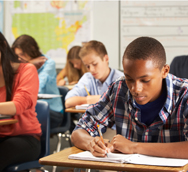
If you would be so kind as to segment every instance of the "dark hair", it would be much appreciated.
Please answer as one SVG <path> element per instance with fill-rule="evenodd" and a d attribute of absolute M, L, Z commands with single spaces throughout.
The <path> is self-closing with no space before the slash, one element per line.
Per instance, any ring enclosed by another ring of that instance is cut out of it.
<path fill-rule="evenodd" d="M 95 40 L 91 40 L 93 41 L 90 41 L 84 44 L 80 51 L 79 55 L 81 58 L 91 53 L 96 53 L 96 55 L 100 56 L 102 60 L 104 56 L 107 55 L 107 51 L 103 43 Z"/>
<path fill-rule="evenodd" d="M 14 42 L 12 46 L 12 48 L 15 52 L 15 48 L 18 48 L 22 50 L 23 52 L 24 53 L 25 53 L 33 59 L 38 57 L 42 55 L 42 53 L 41 53 L 38 45 L 34 38 L 28 35 L 22 35 L 18 37 Z"/>
<path fill-rule="evenodd" d="M 12 90 L 14 81 L 14 77 L 15 73 L 13 67 L 11 66 L 11 62 L 19 62 L 17 58 L 12 51 L 8 43 L 2 33 L 0 31 L 0 51 L 1 53 L 0 58 L 0 62 L 2 67 L 4 80 L 5 80 L 6 96 L 6 101 L 11 101 L 12 95 Z"/>
<path fill-rule="evenodd" d="M 156 66 L 157 67 L 161 70 L 162 68 L 166 63 L 166 55 L 165 50 L 162 44 L 157 40 L 153 38 L 149 37 L 139 37 L 131 42 L 127 47 L 125 51 L 123 56 L 123 60 L 126 58 L 132 60 L 142 60 L 140 59 L 147 60 L 152 60 Z"/>

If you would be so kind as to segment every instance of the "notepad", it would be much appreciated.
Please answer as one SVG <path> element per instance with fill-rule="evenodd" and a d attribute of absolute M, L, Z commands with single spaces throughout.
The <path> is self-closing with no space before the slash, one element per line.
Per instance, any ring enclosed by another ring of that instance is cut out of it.
<path fill-rule="evenodd" d="M 83 104 L 81 105 L 76 105 L 76 107 L 74 108 L 79 109 L 88 109 L 86 108 L 90 105 L 88 104 Z"/>
<path fill-rule="evenodd" d="M 9 115 L 4 115 L 0 114 L 0 119 L 9 119 L 13 117 Z"/>
<path fill-rule="evenodd" d="M 108 157 L 96 157 L 92 155 L 89 151 L 85 151 L 77 154 L 73 154 L 69 155 L 69 159 L 85 160 L 92 161 L 100 161 L 104 162 L 121 163 L 127 163 L 147 165 L 162 166 L 168 166 L 177 167 L 186 165 L 188 163 L 188 159 L 184 159 L 166 158 L 149 156 L 138 154 L 122 154 L 112 153 L 108 153 Z"/>
<path fill-rule="evenodd" d="M 49 99 L 53 98 L 62 97 L 62 95 L 48 94 L 38 94 L 38 99 Z"/>

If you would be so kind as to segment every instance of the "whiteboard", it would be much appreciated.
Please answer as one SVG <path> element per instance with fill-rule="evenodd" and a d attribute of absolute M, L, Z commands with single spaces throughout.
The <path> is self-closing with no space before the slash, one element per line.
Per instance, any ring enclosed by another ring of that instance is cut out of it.
<path fill-rule="evenodd" d="M 173 58 L 176 56 L 188 54 L 188 2 L 184 1 L 141 1 L 120 1 L 120 58 L 122 62 L 123 52 L 124 54 L 125 49 L 129 43 L 138 37 L 143 36 L 149 36 L 154 38 L 161 42 L 165 48 L 167 60 L 167 64 L 170 64 Z M 120 63 L 120 69 L 123 69 L 122 63 Z"/>

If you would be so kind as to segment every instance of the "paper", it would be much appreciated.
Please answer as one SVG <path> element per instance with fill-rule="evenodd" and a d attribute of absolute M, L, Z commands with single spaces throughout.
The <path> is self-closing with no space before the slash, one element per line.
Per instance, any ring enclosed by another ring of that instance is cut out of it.
<path fill-rule="evenodd" d="M 38 99 L 49 99 L 53 98 L 62 97 L 62 95 L 48 94 L 38 94 Z"/>
<path fill-rule="evenodd" d="M 145 165 L 164 166 L 168 166 L 177 167 L 186 165 L 188 163 L 188 159 L 181 159 L 169 158 L 155 157 L 143 155 L 137 154 L 122 154 L 112 153 L 108 153 L 108 157 L 103 157 L 105 158 L 100 157 L 96 157 L 92 155 L 89 151 L 86 151 L 76 154 L 69 155 L 69 159 L 87 160 L 94 161 L 99 161 L 117 163 L 125 163 L 140 164 Z"/>
<path fill-rule="evenodd" d="M 9 115 L 4 115 L 0 114 L 0 119 L 9 119 L 13 117 Z"/>
<path fill-rule="evenodd" d="M 81 105 L 76 105 L 76 107 L 74 108 L 79 109 L 88 109 L 86 108 L 90 105 L 88 104 L 83 104 Z"/>

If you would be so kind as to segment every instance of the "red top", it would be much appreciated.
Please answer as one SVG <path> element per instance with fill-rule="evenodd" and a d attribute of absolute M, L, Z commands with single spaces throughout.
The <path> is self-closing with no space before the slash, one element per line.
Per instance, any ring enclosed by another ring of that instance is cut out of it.
<path fill-rule="evenodd" d="M 36 105 L 39 86 L 39 83 L 38 74 L 35 66 L 29 63 L 20 63 L 20 65 L 15 76 L 15 83 L 13 87 L 13 91 L 12 100 L 14 103 L 16 107 L 16 114 L 11 117 L 18 120 L 18 122 L 14 124 L 4 125 L 0 126 L 0 137 L 8 136 L 23 135 L 30 135 L 41 134 L 41 125 L 36 117 L 37 115 L 35 111 L 35 107 Z M 0 102 L 5 102 L 6 100 L 6 91 L 5 86 L 0 88 Z"/>

